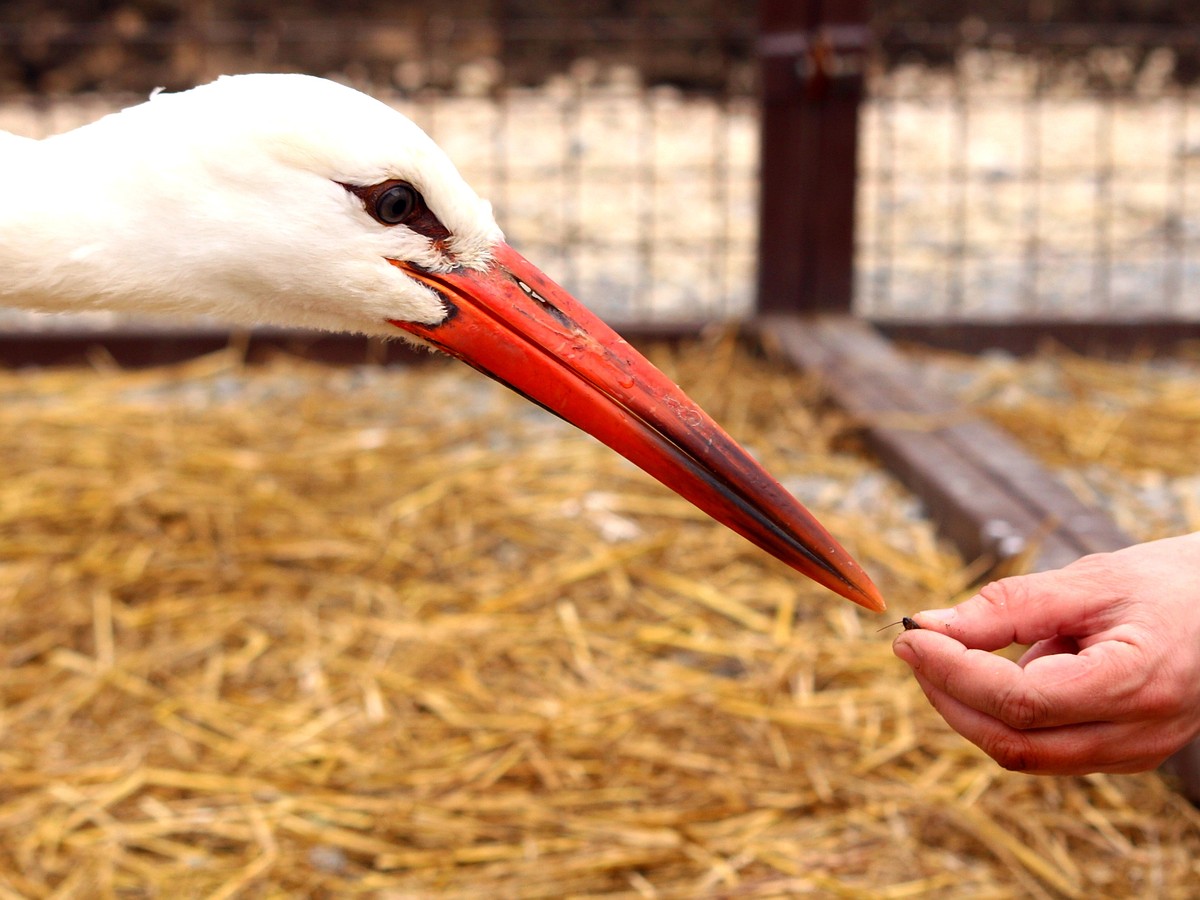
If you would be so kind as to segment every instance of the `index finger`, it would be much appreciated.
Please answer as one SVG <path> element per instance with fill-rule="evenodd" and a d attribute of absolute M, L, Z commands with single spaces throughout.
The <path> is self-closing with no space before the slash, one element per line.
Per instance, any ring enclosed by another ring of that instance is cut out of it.
<path fill-rule="evenodd" d="M 949 634 L 966 646 L 986 650 L 995 650 L 1014 643 L 1033 644 L 1041 640 L 1058 636 L 1084 637 L 1102 630 L 1112 624 L 1125 596 L 1124 581 L 1114 570 L 1109 554 L 1086 557 L 1062 569 L 1006 578 L 987 585 L 974 596 L 953 608 L 920 612 L 913 617 L 921 627 Z"/>
<path fill-rule="evenodd" d="M 1098 642 L 1077 654 L 1054 654 L 1033 660 L 1023 668 L 1012 661 L 983 650 L 971 648 L 946 635 L 925 629 L 903 632 L 894 642 L 894 651 L 928 683 L 966 705 L 1020 730 L 1091 722 L 1120 720 L 1135 709 L 1134 698 L 1145 682 L 1144 667 L 1139 666 L 1139 651 L 1134 645 L 1114 640 Z"/>

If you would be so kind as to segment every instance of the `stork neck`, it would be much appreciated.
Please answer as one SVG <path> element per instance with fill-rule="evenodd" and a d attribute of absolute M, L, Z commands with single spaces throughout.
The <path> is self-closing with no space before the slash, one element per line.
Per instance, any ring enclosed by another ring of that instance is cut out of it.
<path fill-rule="evenodd" d="M 46 163 L 43 142 L 0 132 L 0 190 L 3 201 L 0 205 L 0 255 L 28 227 L 43 215 L 47 205 L 52 203 L 53 185 L 61 179 L 52 177 Z M 0 281 L 7 280 L 8 270 L 0 272 Z"/>
<path fill-rule="evenodd" d="M 129 250 L 137 235 L 123 233 L 137 193 L 128 190 L 135 162 L 114 163 L 112 141 L 96 141 L 104 133 L 86 128 L 38 141 L 0 133 L 0 289 L 0 305 L 52 312 L 129 308 L 136 300 L 138 274 Z"/>
<path fill-rule="evenodd" d="M 86 224 L 92 217 L 74 215 L 76 206 L 96 202 L 86 175 L 77 179 L 73 168 L 56 163 L 49 143 L 0 133 L 0 260 L 0 305 L 42 310 L 59 311 L 85 304 L 77 288 L 71 289 L 71 257 L 89 244 L 90 237 L 86 232 Z"/>

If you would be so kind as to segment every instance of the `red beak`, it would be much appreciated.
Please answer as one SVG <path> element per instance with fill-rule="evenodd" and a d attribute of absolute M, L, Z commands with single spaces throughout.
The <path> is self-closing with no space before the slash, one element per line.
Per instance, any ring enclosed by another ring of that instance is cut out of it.
<path fill-rule="evenodd" d="M 717 520 L 818 583 L 875 612 L 886 608 L 881 595 L 864 571 L 816 520 L 680 389 L 592 313 L 507 244 L 500 243 L 488 268 L 435 273 L 398 260 L 392 263 L 436 292 L 450 311 L 445 321 L 431 327 L 397 320 L 394 324 L 506 385 L 597 438 Z"/>

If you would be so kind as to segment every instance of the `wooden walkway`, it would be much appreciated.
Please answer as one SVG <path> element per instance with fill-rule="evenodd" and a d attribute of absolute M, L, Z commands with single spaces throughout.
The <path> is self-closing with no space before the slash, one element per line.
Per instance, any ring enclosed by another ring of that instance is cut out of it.
<path fill-rule="evenodd" d="M 954 399 L 927 384 L 918 368 L 870 325 L 848 316 L 770 315 L 759 319 L 760 340 L 821 380 L 833 402 L 858 420 L 868 441 L 885 465 L 925 502 L 931 517 L 967 560 L 989 555 L 997 565 L 1018 559 L 1029 572 L 1061 567 L 1086 554 L 1112 551 L 1135 543 L 1104 511 L 1084 504 L 1006 431 L 963 410 Z M 1174 755 L 1163 768 L 1180 779 L 1187 798 L 1200 806 L 1200 743 L 1199 739 Z"/>
<path fill-rule="evenodd" d="M 1084 504 L 1003 429 L 963 411 L 958 402 L 927 385 L 918 368 L 864 321 L 842 316 L 776 316 L 760 319 L 762 340 L 776 348 L 799 367 L 820 377 L 833 402 L 859 420 L 870 445 L 888 468 L 925 501 L 939 527 L 969 559 L 991 554 L 998 562 L 1029 554 L 1032 569 L 1059 568 L 1088 553 L 1112 551 L 1135 542 L 1103 511 Z"/>

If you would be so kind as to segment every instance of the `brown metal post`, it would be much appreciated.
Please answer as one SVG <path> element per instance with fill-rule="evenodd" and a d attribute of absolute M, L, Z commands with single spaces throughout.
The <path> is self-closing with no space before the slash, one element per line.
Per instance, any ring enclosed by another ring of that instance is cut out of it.
<path fill-rule="evenodd" d="M 855 184 L 857 171 L 858 115 L 863 93 L 869 0 L 760 0 L 760 45 L 763 100 L 758 301 L 759 313 L 804 312 L 851 312 L 853 290 Z"/>

